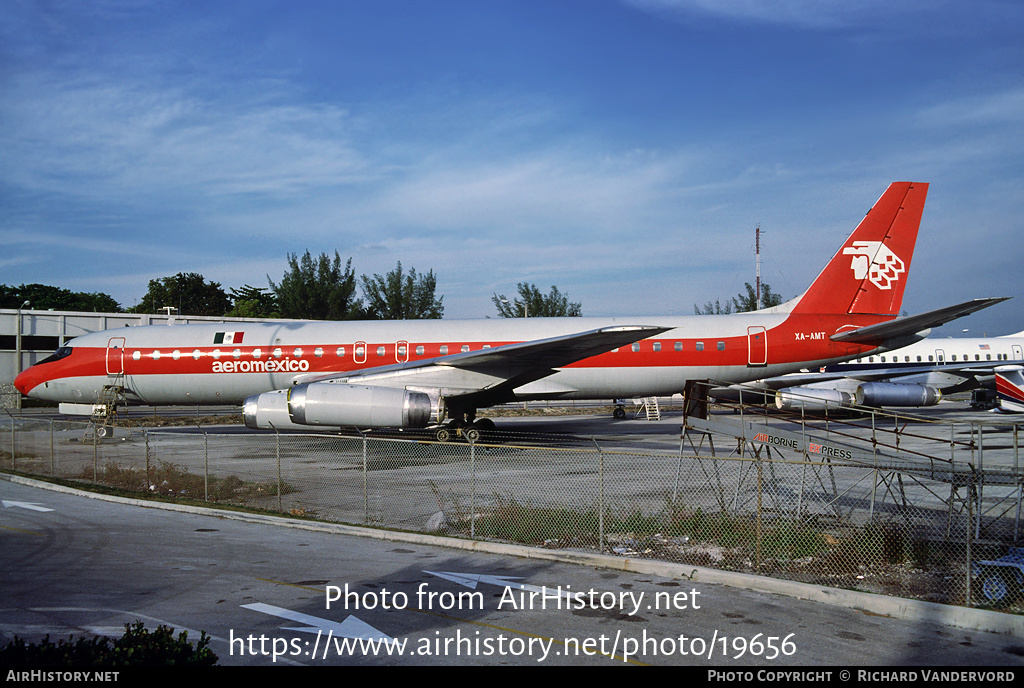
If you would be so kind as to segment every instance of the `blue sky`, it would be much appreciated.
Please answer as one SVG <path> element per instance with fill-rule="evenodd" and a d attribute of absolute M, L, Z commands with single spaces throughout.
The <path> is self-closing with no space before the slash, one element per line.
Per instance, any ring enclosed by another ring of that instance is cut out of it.
<path fill-rule="evenodd" d="M 338 251 L 361 274 L 385 273 L 397 264 L 436 273 L 447 319 L 493 316 L 492 293 L 512 294 L 518 281 L 557 286 L 590 315 L 692 314 L 694 305 L 738 294 L 754 277 L 754 229 L 762 226 L 762 278 L 787 298 L 802 292 L 891 180 L 916 180 L 932 184 L 903 309 L 913 313 L 981 296 L 1015 296 L 1013 300 L 944 328 L 939 334 L 1007 334 L 1024 329 L 1021 224 L 1024 205 L 1024 6 L 1020 2 L 928 0 L 648 0 L 229 2 L 106 0 L 79 3 L 11 0 L 0 15 L 0 284 L 47 283 L 77 291 L 104 292 L 130 307 L 145 293 L 149 279 L 194 271 L 229 288 L 281 279 L 289 253 Z"/>

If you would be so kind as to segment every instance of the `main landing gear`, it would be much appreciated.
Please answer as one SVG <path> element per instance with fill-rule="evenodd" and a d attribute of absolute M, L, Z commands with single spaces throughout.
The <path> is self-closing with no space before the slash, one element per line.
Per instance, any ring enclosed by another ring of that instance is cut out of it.
<path fill-rule="evenodd" d="M 477 442 L 488 433 L 495 431 L 495 422 L 489 418 L 475 418 L 475 411 L 465 414 L 461 417 L 455 417 L 434 430 L 434 438 L 440 442 L 448 442 L 460 437 L 471 443 Z"/>
<path fill-rule="evenodd" d="M 614 399 L 612 403 L 616 406 L 613 411 L 613 417 L 617 420 L 625 419 L 627 415 L 625 408 L 625 401 L 620 399 Z"/>

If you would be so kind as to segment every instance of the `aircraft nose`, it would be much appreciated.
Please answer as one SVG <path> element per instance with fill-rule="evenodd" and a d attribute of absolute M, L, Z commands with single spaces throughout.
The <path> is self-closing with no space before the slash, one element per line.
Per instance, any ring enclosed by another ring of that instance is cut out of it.
<path fill-rule="evenodd" d="M 34 369 L 30 367 L 17 375 L 14 381 L 14 385 L 21 394 L 27 396 L 31 390 L 35 388 L 39 382 L 38 375 Z"/>

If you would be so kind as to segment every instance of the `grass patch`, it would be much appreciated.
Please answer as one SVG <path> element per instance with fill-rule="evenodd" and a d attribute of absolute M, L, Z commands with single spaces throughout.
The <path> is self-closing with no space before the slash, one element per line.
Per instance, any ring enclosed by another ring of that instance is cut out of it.
<path fill-rule="evenodd" d="M 750 520 L 723 514 L 707 514 L 698 508 L 694 513 L 687 515 L 673 510 L 667 534 L 688 536 L 692 540 L 711 543 L 732 548 L 753 545 L 756 540 L 756 524 Z"/>
<path fill-rule="evenodd" d="M 597 544 L 601 527 L 597 508 L 542 507 L 526 505 L 511 498 L 494 496 L 494 506 L 475 519 L 474 529 L 477 536 L 533 544 L 554 540 Z M 707 514 L 700 510 L 688 515 L 665 513 L 644 514 L 639 508 L 617 510 L 609 507 L 604 513 L 603 528 L 605 535 L 626 533 L 641 539 L 656 535 L 667 537 L 685 537 L 694 542 L 708 543 L 729 549 L 753 552 L 757 545 L 757 526 L 753 519 L 720 514 Z M 815 523 L 786 520 L 772 523 L 763 528 L 761 543 L 762 556 L 781 559 L 794 559 L 817 555 L 827 548 L 827 543 L 821 528 Z M 469 516 L 460 510 L 458 518 L 465 525 Z"/>
<path fill-rule="evenodd" d="M 897 564 L 905 562 L 907 553 L 905 545 L 908 542 L 899 528 L 879 523 L 870 523 L 864 527 L 844 535 L 837 540 L 829 554 L 827 566 L 828 570 L 838 572 L 852 572 L 861 566 L 879 564 Z"/>
<path fill-rule="evenodd" d="M 531 507 L 512 500 L 504 500 L 488 513 L 479 517 L 475 520 L 475 531 L 478 537 L 491 538 L 524 543 L 542 543 L 547 540 L 566 539 L 596 542 L 598 530 L 598 521 L 596 512 L 582 512 L 560 507 Z"/>
<path fill-rule="evenodd" d="M 816 555 L 825 549 L 826 545 L 825 539 L 821 529 L 812 525 L 790 521 L 785 521 L 769 529 L 762 540 L 762 552 L 764 556 L 786 559 L 797 559 Z"/>
<path fill-rule="evenodd" d="M 158 461 L 147 470 L 134 466 L 124 466 L 114 463 L 107 463 L 96 474 L 95 481 L 131 492 L 142 492 L 174 498 L 205 499 L 215 502 L 242 502 L 278 495 L 278 486 L 275 481 L 249 482 L 232 475 L 224 477 L 212 476 L 204 480 L 204 476 L 192 473 L 180 465 L 164 461 Z M 94 479 L 92 468 L 87 467 L 82 470 L 81 478 L 88 480 Z M 295 491 L 288 483 L 281 483 L 281 495 L 289 494 Z"/>

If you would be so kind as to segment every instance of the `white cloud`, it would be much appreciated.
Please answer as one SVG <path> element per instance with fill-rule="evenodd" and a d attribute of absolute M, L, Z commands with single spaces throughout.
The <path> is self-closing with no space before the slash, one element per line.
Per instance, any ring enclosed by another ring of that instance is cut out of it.
<path fill-rule="evenodd" d="M 1016 87 L 1001 91 L 958 97 L 924 109 L 919 113 L 918 122 L 924 126 L 940 128 L 991 125 L 1013 124 L 1015 131 L 1019 129 L 1020 122 L 1024 120 L 1024 89 Z"/>
<path fill-rule="evenodd" d="M 807 29 L 839 29 L 882 25 L 900 17 L 939 12 L 953 3 L 948 0 L 924 0 L 894 3 L 889 0 L 623 0 L 629 4 L 648 12 L 672 18 L 697 15 L 751 23 L 792 26 Z"/>
<path fill-rule="evenodd" d="M 52 73 L 32 72 L 9 79 L 0 115 L 6 123 L 0 141 L 7 157 L 3 182 L 25 189 L 131 202 L 133 196 L 184 192 L 195 197 L 256 193 L 280 196 L 351 181 L 365 175 L 365 163 L 350 145 L 349 116 L 344 109 L 329 105 L 299 105 L 277 96 L 271 83 L 258 98 L 241 91 L 213 99 L 181 85 L 170 86 L 101 78 L 66 79 Z"/>
<path fill-rule="evenodd" d="M 655 156 L 645 160 L 611 159 L 594 160 L 594 155 L 585 151 L 554 151 L 541 149 L 511 160 L 480 160 L 422 166 L 386 188 L 374 204 L 382 216 L 398 224 L 442 231 L 457 229 L 476 231 L 514 230 L 523 233 L 591 230 L 603 233 L 617 229 L 634 229 L 638 223 L 649 218 L 653 201 L 671 192 L 686 164 L 675 161 L 661 161 Z"/>

